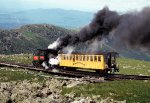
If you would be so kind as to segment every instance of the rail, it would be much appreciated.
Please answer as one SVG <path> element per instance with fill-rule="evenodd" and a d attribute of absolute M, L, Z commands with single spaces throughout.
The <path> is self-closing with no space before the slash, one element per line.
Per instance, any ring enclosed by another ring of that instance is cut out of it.
<path fill-rule="evenodd" d="M 116 74 L 110 74 L 101 76 L 98 74 L 91 72 L 75 71 L 70 71 L 66 69 L 67 70 L 62 69 L 58 69 L 60 70 L 56 72 L 52 71 L 52 69 L 46 70 L 42 68 L 37 68 L 33 66 L 29 65 L 19 64 L 14 63 L 0 62 L 0 66 L 4 66 L 9 67 L 18 68 L 30 70 L 35 71 L 40 71 L 51 74 L 52 75 L 58 78 L 58 77 L 62 78 L 63 77 L 66 79 L 73 79 L 82 81 L 97 82 L 101 82 L 116 80 L 150 80 L 150 76 L 146 76 L 132 75 Z"/>

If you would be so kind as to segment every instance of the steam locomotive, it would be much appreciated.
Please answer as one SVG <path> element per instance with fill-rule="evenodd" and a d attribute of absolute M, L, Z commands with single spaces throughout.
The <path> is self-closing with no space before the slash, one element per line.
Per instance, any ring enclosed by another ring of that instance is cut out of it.
<path fill-rule="evenodd" d="M 85 70 L 93 70 L 99 73 L 104 73 L 104 74 L 109 72 L 112 73 L 119 72 L 119 67 L 118 69 L 116 58 L 118 57 L 118 53 L 114 52 L 108 52 L 90 53 L 84 53 L 74 52 L 70 54 L 58 52 L 57 50 L 49 49 L 39 49 L 34 53 L 33 58 L 33 65 L 37 67 L 38 67 L 42 66 L 46 68 L 45 69 L 58 68 L 56 67 L 66 68 L 72 70 L 78 70 L 76 69 Z"/>

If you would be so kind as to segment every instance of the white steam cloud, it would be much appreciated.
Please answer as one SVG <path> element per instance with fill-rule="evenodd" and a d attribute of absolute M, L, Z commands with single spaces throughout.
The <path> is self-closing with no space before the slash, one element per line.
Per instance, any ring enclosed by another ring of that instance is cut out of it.
<path fill-rule="evenodd" d="M 60 61 L 59 57 L 58 56 L 54 58 L 50 58 L 49 60 L 49 64 L 54 65 L 58 65 Z"/>
<path fill-rule="evenodd" d="M 70 54 L 74 51 L 75 47 L 71 46 L 68 46 L 64 48 L 63 49 L 62 51 L 68 54 Z"/>
<path fill-rule="evenodd" d="M 88 46 L 87 51 L 88 52 L 92 52 L 90 53 L 98 51 L 103 48 L 103 47 L 107 41 L 106 40 L 104 37 L 100 42 L 98 39 L 96 39 Z"/>
<path fill-rule="evenodd" d="M 60 43 L 60 39 L 58 38 L 57 40 L 48 46 L 48 49 L 57 49 L 57 47 L 58 47 Z"/>

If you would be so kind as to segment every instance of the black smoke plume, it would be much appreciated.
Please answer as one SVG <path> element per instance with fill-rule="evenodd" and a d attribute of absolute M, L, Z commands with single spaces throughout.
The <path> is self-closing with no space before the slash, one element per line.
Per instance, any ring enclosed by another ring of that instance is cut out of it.
<path fill-rule="evenodd" d="M 60 37 L 59 40 L 59 44 L 57 45 L 57 49 L 61 49 L 69 45 L 73 45 L 82 42 L 84 42 L 91 39 L 100 37 L 100 40 L 104 38 L 106 36 L 112 35 L 118 43 L 119 43 L 123 42 L 124 43 L 130 47 L 136 47 L 136 48 L 140 47 L 145 48 L 148 50 L 150 50 L 150 7 L 146 7 L 144 8 L 139 12 L 137 11 L 131 12 L 124 14 L 120 14 L 115 11 L 111 11 L 106 7 L 101 10 L 97 12 L 94 18 L 89 25 L 80 30 L 77 34 L 72 35 L 68 35 L 64 37 Z M 113 34 L 112 32 L 113 30 Z"/>

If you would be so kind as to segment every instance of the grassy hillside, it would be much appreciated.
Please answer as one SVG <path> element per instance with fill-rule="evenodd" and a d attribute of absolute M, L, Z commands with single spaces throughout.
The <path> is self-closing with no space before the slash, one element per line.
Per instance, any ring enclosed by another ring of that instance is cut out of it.
<path fill-rule="evenodd" d="M 64 95 L 67 94 L 74 94 L 76 98 L 77 97 L 84 96 L 86 97 L 89 96 L 93 98 L 95 97 L 104 98 L 104 99 L 109 98 L 113 98 L 114 100 L 127 101 L 122 103 L 149 103 L 150 99 L 150 94 L 149 96 L 150 90 L 150 81 L 137 81 L 133 80 L 135 81 L 116 81 L 103 83 L 87 84 L 78 85 L 78 86 L 70 88 L 63 88 L 62 94 Z M 112 100 L 110 100 L 105 103 L 115 103 L 110 101 Z"/>
<path fill-rule="evenodd" d="M 30 71 L 26 70 L 22 70 L 17 68 L 1 67 L 0 68 L 0 83 L 3 82 L 19 81 L 27 80 L 34 81 L 32 80 L 37 79 L 38 82 L 42 82 L 44 79 L 44 77 L 40 75 L 45 74 L 43 73 Z"/>
<path fill-rule="evenodd" d="M 138 75 L 149 75 L 150 77 L 150 62 L 141 60 L 138 60 L 126 58 L 119 58 L 118 60 L 120 69 L 120 73 L 125 74 L 130 74 L 133 75 L 131 74 L 135 75 L 133 74 Z"/>
<path fill-rule="evenodd" d="M 26 52 L 31 53 L 38 48 L 47 48 L 47 46 L 58 38 L 58 37 L 73 33 L 71 30 L 69 30 L 59 27 L 51 25 L 43 24 L 41 25 L 30 25 L 22 26 L 21 28 L 10 30 L 0 30 L 0 53 L 10 54 L 11 53 L 28 53 Z"/>

